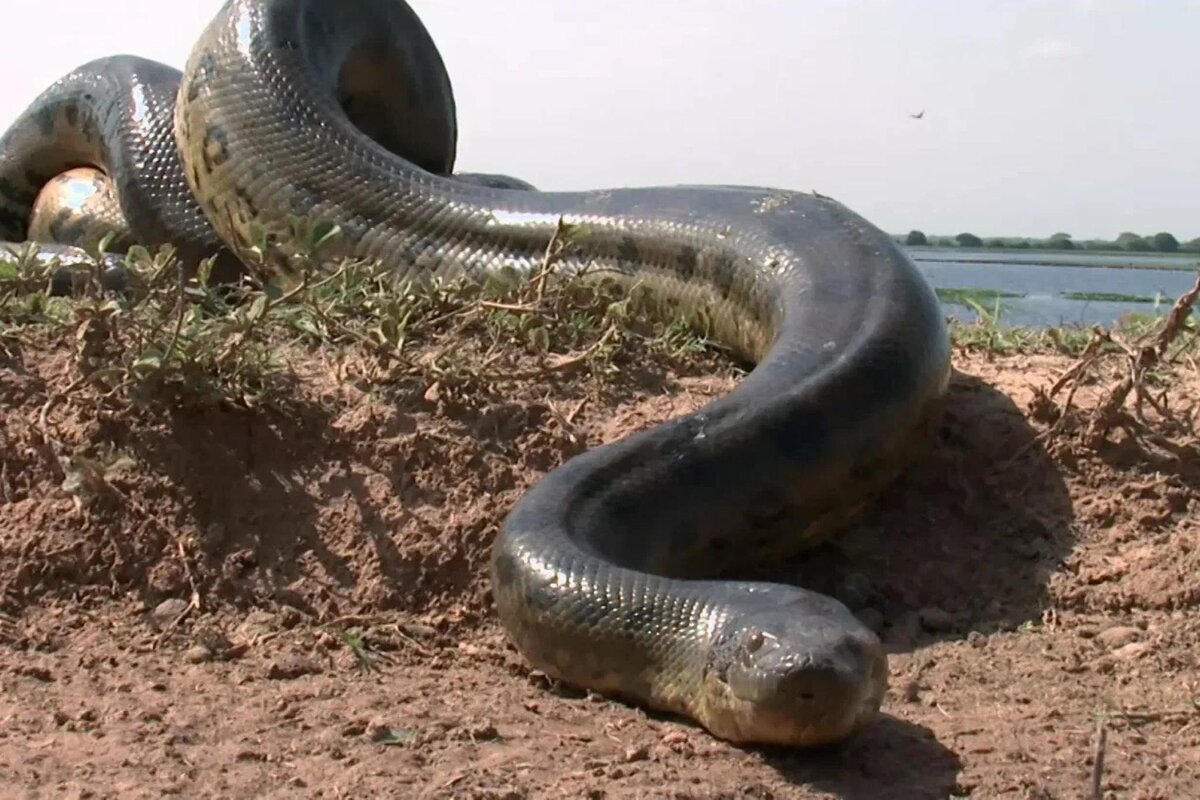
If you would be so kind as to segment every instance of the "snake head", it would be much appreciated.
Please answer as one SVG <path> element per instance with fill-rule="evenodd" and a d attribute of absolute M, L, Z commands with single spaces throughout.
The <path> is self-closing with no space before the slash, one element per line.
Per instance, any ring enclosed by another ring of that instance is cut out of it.
<path fill-rule="evenodd" d="M 728 614 L 709 654 L 698 717 L 713 734 L 734 742 L 799 746 L 827 745 L 844 739 L 869 722 L 878 710 L 887 685 L 887 659 L 879 639 L 843 605 L 832 598 L 791 587 L 758 584 L 745 588 L 762 593 L 760 598 L 746 597 L 746 609 Z"/>

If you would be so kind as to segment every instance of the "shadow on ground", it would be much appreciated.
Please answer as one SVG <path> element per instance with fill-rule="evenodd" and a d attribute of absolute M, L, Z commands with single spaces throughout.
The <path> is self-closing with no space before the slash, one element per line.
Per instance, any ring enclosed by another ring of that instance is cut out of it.
<path fill-rule="evenodd" d="M 1058 466 L 1035 438 L 1036 433 L 1010 397 L 973 377 L 956 371 L 952 381 L 946 412 L 932 449 L 919 457 L 846 533 L 815 549 L 786 568 L 787 579 L 839 598 L 880 633 L 891 653 L 908 651 L 940 639 L 961 637 L 974 630 L 985 634 L 1039 620 L 1047 605 L 1046 582 L 1073 547 L 1072 524 L 1074 517 L 1069 491 Z"/>
<path fill-rule="evenodd" d="M 958 757 L 938 741 L 929 729 L 884 714 L 879 721 L 854 739 L 837 748 L 805 754 L 785 751 L 764 752 L 764 760 L 789 782 L 831 793 L 846 800 L 919 800 L 948 797 L 955 791 L 957 778 L 962 765 Z"/>
<path fill-rule="evenodd" d="M 889 653 L 911 652 L 940 640 L 963 638 L 973 631 L 985 634 L 1039 620 L 1048 604 L 1047 580 L 1072 548 L 1073 511 L 1068 489 L 1059 469 L 1035 438 L 1035 432 L 1010 397 L 972 376 L 955 372 L 946 412 L 932 449 L 919 457 L 847 532 L 791 563 L 774 576 L 838 597 L 880 633 Z M 873 798 L 941 798 L 953 794 L 962 765 L 958 755 L 937 740 L 929 729 L 886 714 L 856 738 L 829 752 L 763 754 L 786 780 L 853 800 Z"/>

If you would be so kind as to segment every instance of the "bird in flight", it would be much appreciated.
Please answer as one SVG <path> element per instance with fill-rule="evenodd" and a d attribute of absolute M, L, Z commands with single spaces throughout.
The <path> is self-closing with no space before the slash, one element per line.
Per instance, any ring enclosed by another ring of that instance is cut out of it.
<path fill-rule="evenodd" d="M 924 109 L 918 113 L 914 114 L 910 114 L 910 117 L 914 119 L 922 119 L 925 113 Z"/>

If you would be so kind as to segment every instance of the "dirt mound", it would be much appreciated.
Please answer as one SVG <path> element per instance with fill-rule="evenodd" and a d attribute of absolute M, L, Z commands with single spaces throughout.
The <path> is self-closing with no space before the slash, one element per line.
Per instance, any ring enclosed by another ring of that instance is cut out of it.
<path fill-rule="evenodd" d="M 473 382 L 459 373 L 403 372 L 382 383 L 371 376 L 379 360 L 359 349 L 277 348 L 289 365 L 287 385 L 265 404 L 202 403 L 168 410 L 75 381 L 78 347 L 61 335 L 0 338 L 0 579 L 2 588 L 0 776 L 30 797 L 271 796 L 813 798 L 1080 797 L 1089 783 L 1098 718 L 1106 725 L 1104 787 L 1112 797 L 1169 798 L 1200 795 L 1200 671 L 1194 643 L 1200 635 L 1200 455 L 1193 429 L 1200 374 L 1185 362 L 1171 373 L 1174 425 L 1129 425 L 1094 447 L 1043 395 L 1073 359 L 1046 351 L 1012 355 L 959 351 L 949 410 L 933 447 L 843 537 L 769 574 L 835 594 L 880 632 L 891 653 L 891 686 L 880 723 L 844 746 L 816 753 L 736 749 L 685 723 L 547 684 L 509 648 L 490 615 L 485 568 L 488 547 L 507 508 L 532 482 L 571 454 L 692 408 L 731 387 L 737 372 L 712 356 L 627 345 L 601 368 L 549 370 L 545 357 L 519 353 L 493 379 Z M 1075 409 L 1094 408 L 1115 375 L 1100 371 L 1074 396 Z"/>

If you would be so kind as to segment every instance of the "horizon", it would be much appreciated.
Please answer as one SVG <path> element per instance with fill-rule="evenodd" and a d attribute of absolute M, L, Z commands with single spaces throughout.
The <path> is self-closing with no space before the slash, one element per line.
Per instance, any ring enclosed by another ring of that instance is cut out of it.
<path fill-rule="evenodd" d="M 458 170 L 508 173 L 548 190 L 682 183 L 753 184 L 829 194 L 891 234 L 915 229 L 938 236 L 1045 237 L 1062 230 L 1076 239 L 1115 239 L 1121 232 L 1171 232 L 1182 242 L 1200 236 L 1200 161 L 1192 156 L 1200 111 L 1188 102 L 1200 55 L 1189 40 L 1200 27 L 1200 0 L 1170 0 L 1147 7 L 1125 0 L 1064 0 L 981 6 L 944 0 L 775 3 L 664 0 L 649 7 L 627 0 L 566 5 L 549 0 L 516 0 L 501 9 L 459 0 L 411 0 L 441 52 L 454 87 L 459 121 Z M 7 86 L 0 94 L 0 125 L 6 126 L 51 82 L 88 59 L 126 51 L 182 67 L 193 41 L 222 3 L 212 0 L 186 6 L 137 1 L 46 0 L 16 11 L 10 28 L 35 30 L 53 20 L 55 37 L 14 37 L 0 55 Z"/>

